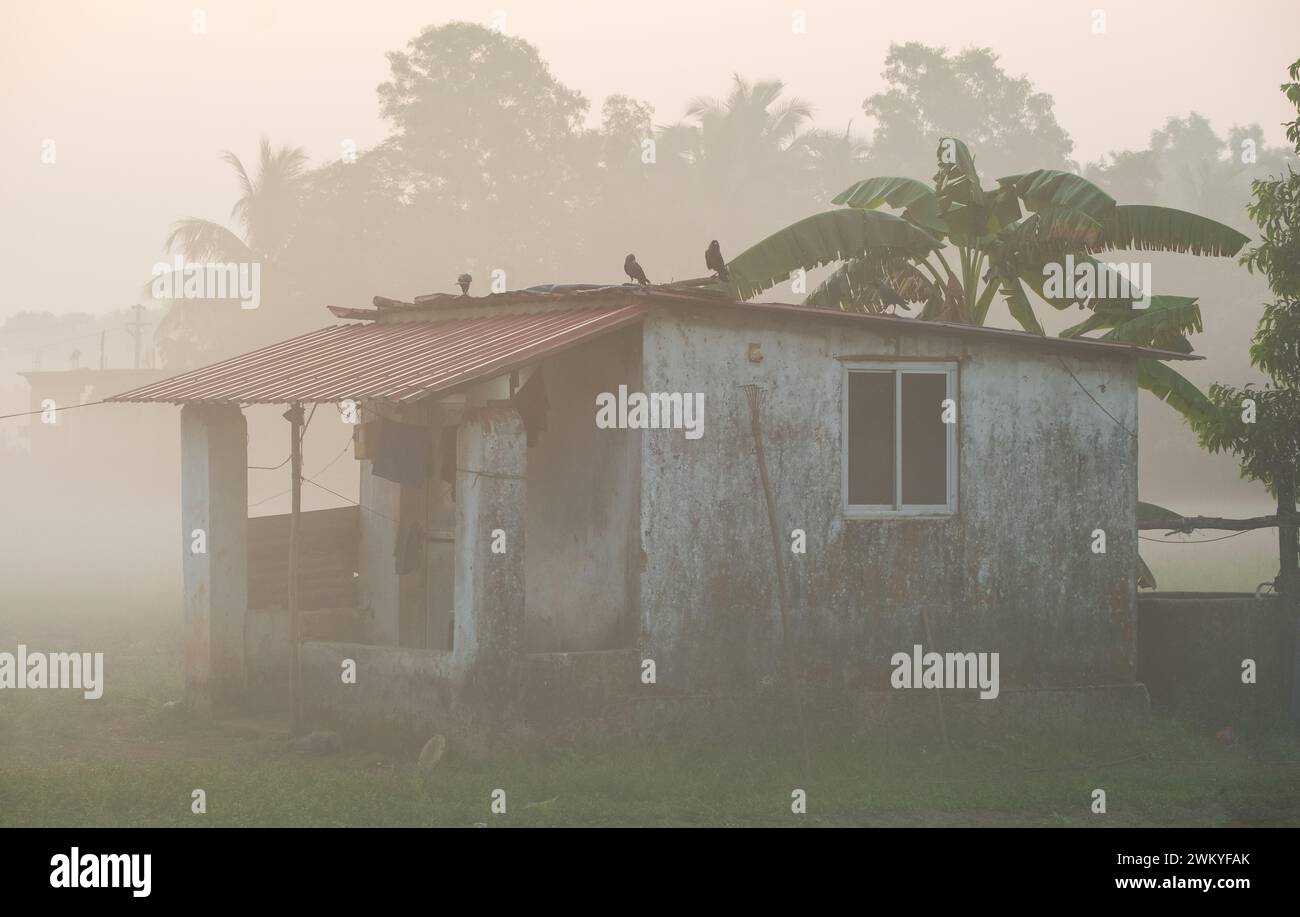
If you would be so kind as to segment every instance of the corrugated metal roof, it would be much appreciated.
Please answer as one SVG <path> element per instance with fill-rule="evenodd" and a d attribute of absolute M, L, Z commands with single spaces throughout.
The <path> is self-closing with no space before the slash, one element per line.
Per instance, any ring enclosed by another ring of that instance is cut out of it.
<path fill-rule="evenodd" d="M 361 399 L 407 402 L 475 380 L 499 375 L 547 355 L 640 321 L 648 307 L 635 304 L 612 308 L 559 310 L 521 314 L 491 313 L 476 317 L 431 321 L 335 325 L 114 396 L 109 401 L 140 402 L 309 403 Z"/>

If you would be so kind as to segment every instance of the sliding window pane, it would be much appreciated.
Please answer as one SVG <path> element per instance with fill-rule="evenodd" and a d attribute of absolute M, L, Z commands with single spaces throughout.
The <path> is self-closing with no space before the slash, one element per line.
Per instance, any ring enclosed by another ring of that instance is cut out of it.
<path fill-rule="evenodd" d="M 902 505 L 945 505 L 947 501 L 947 425 L 942 422 L 942 401 L 948 397 L 946 373 L 903 373 L 901 377 L 902 445 Z"/>
<path fill-rule="evenodd" d="M 893 505 L 895 405 L 895 373 L 883 372 L 849 372 L 848 397 L 848 498 L 849 505 Z"/>

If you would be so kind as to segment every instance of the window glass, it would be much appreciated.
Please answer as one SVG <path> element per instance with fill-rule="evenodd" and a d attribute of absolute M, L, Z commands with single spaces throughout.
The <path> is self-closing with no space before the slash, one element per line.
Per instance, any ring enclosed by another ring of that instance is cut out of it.
<path fill-rule="evenodd" d="M 894 372 L 850 372 L 848 378 L 848 503 L 855 505 L 893 505 L 895 405 Z"/>
<path fill-rule="evenodd" d="M 901 391 L 902 505 L 943 505 L 947 503 L 947 425 L 943 423 L 942 401 L 947 397 L 947 374 L 905 372 L 900 374 Z"/>

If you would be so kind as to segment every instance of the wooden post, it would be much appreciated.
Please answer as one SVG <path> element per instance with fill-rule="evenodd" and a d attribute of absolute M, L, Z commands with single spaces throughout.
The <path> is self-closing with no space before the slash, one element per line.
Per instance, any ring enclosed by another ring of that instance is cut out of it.
<path fill-rule="evenodd" d="M 1291 713 L 1294 721 L 1300 725 L 1300 570 L 1298 566 L 1298 539 L 1296 505 L 1296 483 L 1293 469 L 1289 467 L 1279 468 L 1277 480 L 1279 548 L 1280 570 L 1277 585 L 1282 611 L 1296 616 L 1296 628 L 1291 677 Z"/>
<path fill-rule="evenodd" d="M 299 660 L 301 633 L 299 602 L 299 573 L 301 544 L 300 531 L 303 411 L 301 404 L 294 403 L 283 416 L 291 422 L 291 504 L 288 563 L 288 607 L 290 622 L 290 708 L 291 730 L 295 735 L 299 732 L 301 723 L 300 678 Z"/>
<path fill-rule="evenodd" d="M 751 431 L 754 439 L 760 479 L 763 488 L 770 530 L 772 536 L 784 654 L 788 681 L 800 736 L 804 768 L 804 779 L 806 783 L 812 780 L 812 768 L 807 733 L 794 658 L 794 650 L 789 618 L 786 577 L 783 562 L 784 543 L 778 528 L 776 508 L 764 451 L 761 423 L 761 407 L 764 392 L 758 385 L 743 385 L 751 411 Z"/>

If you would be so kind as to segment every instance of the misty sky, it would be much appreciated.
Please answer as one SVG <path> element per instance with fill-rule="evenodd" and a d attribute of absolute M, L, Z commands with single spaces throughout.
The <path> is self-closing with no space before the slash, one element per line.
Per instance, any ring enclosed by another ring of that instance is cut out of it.
<path fill-rule="evenodd" d="M 535 43 L 559 80 L 587 96 L 594 115 L 605 96 L 622 92 L 654 104 L 657 123 L 677 121 L 692 96 L 724 94 L 732 71 L 751 78 L 778 77 L 816 105 L 817 126 L 871 128 L 859 109 L 864 98 L 884 85 L 880 75 L 889 42 L 992 46 L 1009 74 L 1024 74 L 1055 99 L 1056 118 L 1075 140 L 1074 159 L 1088 162 L 1115 148 L 1145 149 L 1149 133 L 1169 116 L 1199 110 L 1223 136 L 1232 124 L 1262 123 L 1268 143 L 1280 143 L 1287 106 L 1277 87 L 1300 50 L 1300 3 L 1295 0 L 1008 0 L 1001 2 L 918 0 L 897 4 L 811 0 L 736 3 L 663 0 L 648 2 L 333 2 L 245 0 L 131 0 L 42 3 L 0 0 L 0 84 L 4 113 L 0 151 L 0 245 L 6 256 L 0 318 L 22 309 L 105 311 L 134 303 L 173 219 L 193 215 L 225 221 L 238 191 L 219 151 L 228 148 L 250 161 L 261 133 L 277 144 L 303 145 L 316 163 L 337 158 L 347 138 L 364 148 L 385 136 L 374 88 L 389 76 L 385 52 L 401 48 L 424 26 L 459 19 L 491 24 L 495 10 L 506 14 L 506 31 Z M 792 33 L 792 10 L 806 10 L 807 34 Z M 191 32 L 192 9 L 207 14 L 207 34 Z M 57 163 L 40 162 L 45 139 L 57 142 Z M 1106 32 L 1092 34 L 1095 9 L 1105 10 Z"/>

